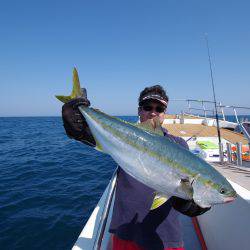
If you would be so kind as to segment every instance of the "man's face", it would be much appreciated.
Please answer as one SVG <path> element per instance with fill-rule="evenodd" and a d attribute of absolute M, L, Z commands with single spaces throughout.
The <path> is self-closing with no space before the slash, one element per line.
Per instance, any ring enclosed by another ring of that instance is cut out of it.
<path fill-rule="evenodd" d="M 163 122 L 164 118 L 164 114 L 166 110 L 166 108 L 163 104 L 158 101 L 152 100 L 150 100 L 146 102 L 142 106 L 138 108 L 138 114 L 140 118 L 140 122 L 144 122 L 148 120 L 153 118 L 158 117 L 161 123 Z"/>

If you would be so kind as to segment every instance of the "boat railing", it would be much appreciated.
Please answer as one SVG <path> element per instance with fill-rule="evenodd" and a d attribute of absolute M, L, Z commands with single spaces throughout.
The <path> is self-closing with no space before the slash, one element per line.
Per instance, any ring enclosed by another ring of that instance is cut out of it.
<path fill-rule="evenodd" d="M 234 114 L 235 120 L 237 122 L 231 122 L 238 125 L 240 131 L 238 131 L 243 133 L 245 137 L 248 141 L 249 147 L 250 149 L 250 134 L 249 130 L 246 129 L 243 124 L 244 121 L 240 120 L 238 113 L 239 109 L 240 110 L 248 111 L 248 114 L 250 114 L 250 107 L 231 105 L 224 105 L 223 106 L 221 102 L 217 102 L 215 106 L 215 102 L 213 101 L 208 100 L 190 99 L 174 99 L 170 101 L 179 101 L 186 102 L 187 106 L 187 111 L 182 111 L 182 114 L 192 115 L 193 116 L 194 115 L 194 111 L 202 112 L 206 120 L 215 116 L 216 113 L 215 108 L 216 107 L 218 115 L 222 116 L 222 121 L 226 121 L 225 112 L 225 110 L 230 112 Z M 241 145 L 238 143 L 236 143 L 237 149 L 237 165 L 242 165 L 241 152 Z M 220 153 L 220 158 L 223 159 L 223 155 L 222 149 Z M 198 102 L 199 107 L 194 107 L 194 104 L 197 104 Z M 208 108 L 209 105 L 213 105 L 212 108 Z M 228 157 L 232 154 L 228 151 Z M 237 126 L 235 125 L 234 125 L 234 130 Z M 220 144 L 219 147 L 221 147 Z"/>
<path fill-rule="evenodd" d="M 109 183 L 109 186 L 108 193 L 106 197 L 105 204 L 102 213 L 100 217 L 100 220 L 94 245 L 93 250 L 100 250 L 101 248 L 102 243 L 109 214 L 112 203 L 112 202 L 116 187 L 117 176 L 117 172 L 118 168 L 117 168 L 114 173 Z"/>
<path fill-rule="evenodd" d="M 210 104 L 210 105 L 215 103 L 213 101 L 196 99 L 173 99 L 170 101 L 179 101 L 186 102 L 187 106 L 187 110 L 185 113 L 192 115 L 194 111 L 202 112 L 205 119 L 210 118 L 211 118 L 211 114 L 213 116 L 215 115 L 215 111 L 214 108 L 208 108 L 207 105 Z M 223 108 L 221 102 L 218 102 L 217 105 L 218 109 L 217 111 L 219 115 L 222 115 L 223 120 L 225 120 L 225 116 Z M 194 103 L 197 103 L 201 105 L 197 107 L 195 107 L 193 105 Z"/>
<path fill-rule="evenodd" d="M 216 112 L 215 111 L 214 106 L 212 108 L 208 108 L 207 106 L 208 104 L 212 105 L 213 104 L 214 105 L 214 102 L 209 100 L 193 99 L 174 99 L 170 101 L 179 101 L 186 102 L 187 106 L 187 110 L 185 113 L 192 115 L 193 115 L 193 111 L 201 111 L 203 114 L 205 118 L 211 118 L 211 115 L 215 115 Z M 225 109 L 230 110 L 232 111 L 235 117 L 236 123 L 240 124 L 241 122 L 239 119 L 238 110 L 246 110 L 250 112 L 250 107 L 241 106 L 231 105 L 222 105 L 222 103 L 221 102 L 217 102 L 216 105 L 218 114 L 221 115 L 223 120 L 226 121 L 225 114 Z M 194 103 L 197 103 L 201 105 L 197 107 L 195 107 L 193 105 Z M 210 112 L 210 116 L 209 114 Z"/>
<path fill-rule="evenodd" d="M 243 126 L 243 122 L 245 121 L 240 121 L 238 114 L 238 110 L 248 110 L 250 114 L 250 107 L 236 106 L 223 105 L 222 107 L 225 109 L 226 108 L 233 110 L 235 117 L 236 121 L 238 125 L 241 130 L 241 131 L 247 139 L 249 144 L 250 144 L 250 135 L 248 130 L 247 132 L 247 129 Z"/>

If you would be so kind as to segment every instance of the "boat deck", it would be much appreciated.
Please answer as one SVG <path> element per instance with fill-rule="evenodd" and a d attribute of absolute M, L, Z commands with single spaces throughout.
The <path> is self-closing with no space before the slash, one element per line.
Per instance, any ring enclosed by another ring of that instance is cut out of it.
<path fill-rule="evenodd" d="M 203 118 L 203 117 L 192 115 L 185 114 L 183 115 L 184 114 L 179 115 L 175 114 L 165 114 L 165 119 L 179 119 L 181 117 L 185 119 L 196 119 Z"/>
<path fill-rule="evenodd" d="M 169 132 L 169 133 L 175 136 L 186 137 L 190 137 L 194 136 L 199 137 L 218 137 L 217 128 L 213 126 L 208 126 L 201 124 L 165 124 L 163 125 Z M 242 135 L 238 133 L 225 129 L 220 129 L 221 135 L 224 139 L 234 144 L 237 142 L 241 142 L 243 145 L 247 145 L 248 143 L 247 139 Z"/>
<path fill-rule="evenodd" d="M 238 166 L 233 164 L 225 163 L 222 164 L 218 163 L 210 163 L 212 166 L 224 176 L 228 179 L 236 183 L 249 191 L 250 191 L 250 168 L 248 167 Z M 246 165 L 250 165 L 250 162 L 242 162 Z"/>

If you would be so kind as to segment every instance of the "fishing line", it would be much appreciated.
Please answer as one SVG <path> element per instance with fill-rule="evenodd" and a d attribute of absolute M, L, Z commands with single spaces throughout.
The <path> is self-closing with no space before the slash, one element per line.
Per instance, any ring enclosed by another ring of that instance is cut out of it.
<path fill-rule="evenodd" d="M 219 121 L 217 109 L 217 105 L 215 93 L 214 82 L 213 72 L 212 68 L 210 52 L 208 41 L 208 36 L 209 35 L 205 34 L 205 38 L 206 42 L 208 56 L 210 71 L 211 83 L 212 85 L 213 95 L 215 110 L 216 117 L 217 131 L 219 143 L 219 147 L 220 161 L 222 164 L 223 160 L 223 154 L 221 145 L 221 135 L 219 127 Z"/>

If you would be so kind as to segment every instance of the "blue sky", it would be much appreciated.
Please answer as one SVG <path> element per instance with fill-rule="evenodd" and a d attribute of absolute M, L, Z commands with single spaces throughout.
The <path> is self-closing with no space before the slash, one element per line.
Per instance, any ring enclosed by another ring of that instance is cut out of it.
<path fill-rule="evenodd" d="M 0 11 L 0 90 L 1 94 L 0 103 L 0 116 L 29 116 L 60 115 L 61 105 L 54 97 L 55 94 L 68 94 L 71 90 L 72 68 L 76 66 L 79 73 L 81 84 L 88 89 L 88 96 L 93 106 L 113 115 L 132 115 L 137 113 L 137 99 L 140 92 L 144 87 L 159 83 L 166 89 L 171 99 L 187 98 L 212 99 L 212 92 L 204 33 L 208 33 L 214 72 L 215 86 L 217 98 L 225 104 L 239 104 L 243 106 L 250 106 L 249 90 L 250 86 L 250 17 L 249 13 L 250 1 L 186 1 L 182 0 L 146 1 L 117 1 L 45 1 L 2 1 Z M 178 112 L 179 104 L 172 102 L 169 107 L 169 113 Z"/>

